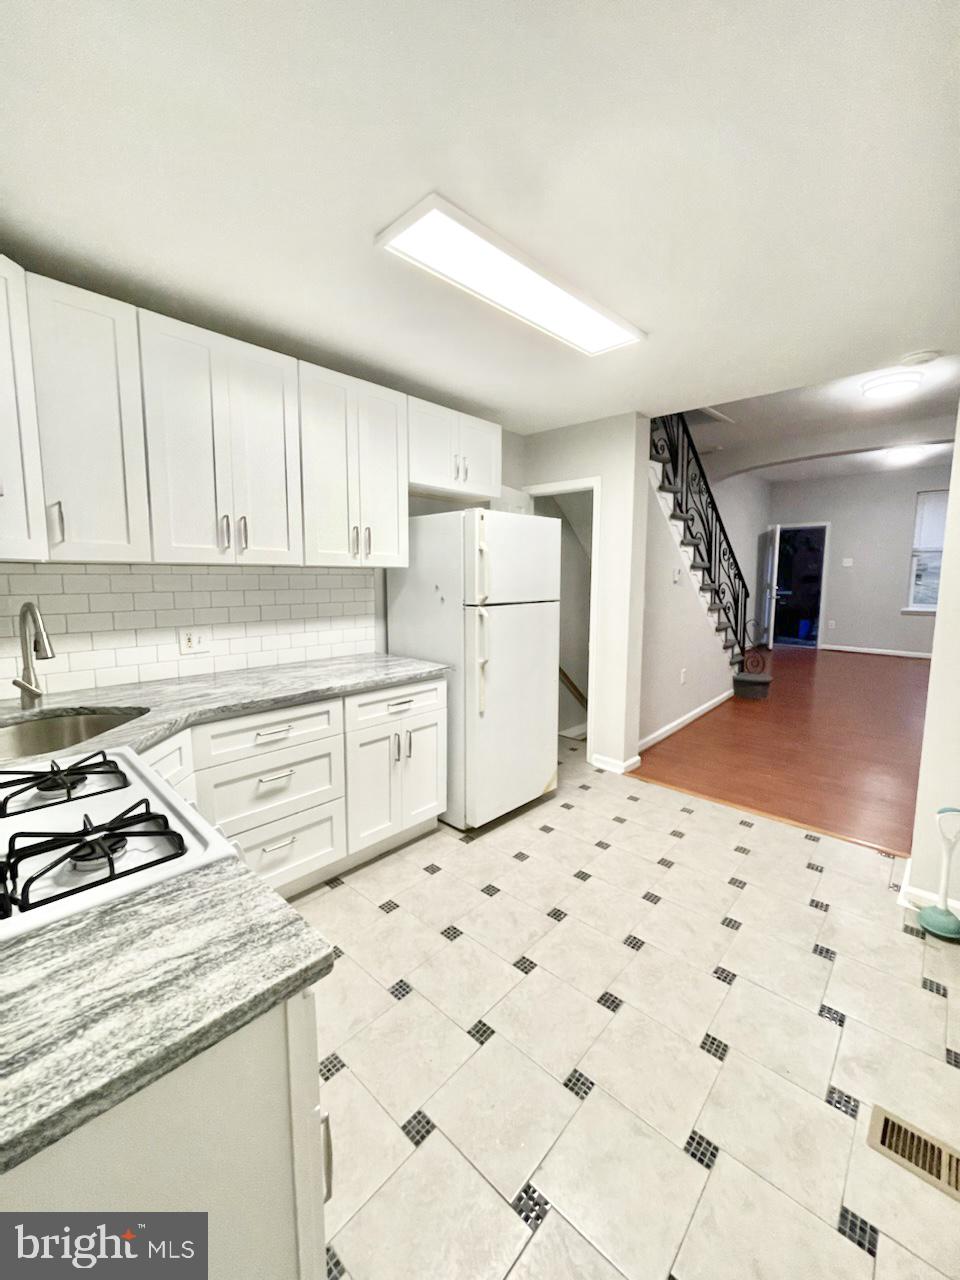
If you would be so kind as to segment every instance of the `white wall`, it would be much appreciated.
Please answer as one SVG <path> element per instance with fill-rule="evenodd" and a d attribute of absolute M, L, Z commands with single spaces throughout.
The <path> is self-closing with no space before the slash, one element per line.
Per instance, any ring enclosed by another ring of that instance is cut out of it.
<path fill-rule="evenodd" d="M 829 522 L 821 644 L 909 653 L 930 654 L 935 620 L 929 615 L 903 613 L 908 597 L 917 491 L 949 488 L 950 469 L 946 466 L 889 470 L 827 479 L 771 483 L 769 517 L 771 523 L 788 524 Z M 852 566 L 843 566 L 843 559 L 852 559 Z M 833 629 L 827 628 L 830 618 L 836 623 Z"/>
<path fill-rule="evenodd" d="M 756 617 L 760 598 L 758 587 L 758 537 L 770 524 L 770 485 L 753 474 L 745 473 L 712 484 L 717 506 L 750 592 L 748 617 Z"/>
<path fill-rule="evenodd" d="M 934 824 L 935 810 L 946 805 L 960 807 L 960 663 L 960 502 L 956 499 L 960 486 L 960 449 L 954 453 L 952 472 L 952 496 L 948 505 L 943 564 L 938 611 L 933 638 L 932 655 L 909 877 L 909 891 L 930 895 L 938 890 L 941 854 L 939 837 Z M 960 860 L 955 860 L 950 891 L 953 899 L 960 900 Z M 954 910 L 960 910 L 960 903 L 954 901 Z"/>
<path fill-rule="evenodd" d="M 275 665 L 345 654 L 372 652 L 376 644 L 374 570 L 365 569 L 330 569 L 44 563 L 11 563 L 0 566 L 0 697 L 18 696 L 8 683 L 18 671 L 19 643 L 15 636 L 16 615 L 24 599 L 38 600 L 57 655 L 36 665 L 41 684 L 48 693 Z M 177 627 L 200 624 L 211 633 L 211 653 L 184 658 L 179 651 Z"/>
<path fill-rule="evenodd" d="M 542 497 L 535 500 L 536 515 L 552 516 L 561 522 L 560 666 L 583 692 L 588 690 L 591 564 L 580 537 L 565 513 L 565 504 L 552 497 Z M 586 711 L 563 684 L 559 684 L 559 726 L 561 730 L 578 727 L 586 721 Z M 585 533 L 589 547 L 590 532 L 588 519 Z"/>
<path fill-rule="evenodd" d="M 597 625 L 591 656 L 591 753 L 596 762 L 612 768 L 633 767 L 638 758 L 646 525 L 648 493 L 649 422 L 632 413 L 524 437 L 522 484 L 539 485 L 598 477 L 600 481 L 599 501 L 595 496 L 594 518 L 598 523 L 599 550 L 592 566 Z"/>
<path fill-rule="evenodd" d="M 669 520 L 655 496 L 651 482 L 647 518 L 645 596 L 640 714 L 640 748 L 645 748 L 732 694 L 732 670 L 715 627 L 713 615 L 708 614 L 694 578 L 671 530 Z M 681 672 L 685 670 L 685 683 L 681 684 Z"/>

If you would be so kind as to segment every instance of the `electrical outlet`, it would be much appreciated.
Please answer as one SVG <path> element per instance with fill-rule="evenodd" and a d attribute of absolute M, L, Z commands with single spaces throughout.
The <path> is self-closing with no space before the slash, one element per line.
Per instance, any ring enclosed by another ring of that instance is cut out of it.
<path fill-rule="evenodd" d="M 182 655 L 194 656 L 200 654 L 206 654 L 210 653 L 211 632 L 206 628 L 192 626 L 178 628 L 179 649 Z"/>
<path fill-rule="evenodd" d="M 842 560 L 842 567 L 849 568 L 854 566 L 854 562 L 852 557 L 844 557 Z"/>
<path fill-rule="evenodd" d="M 684 685 L 686 682 L 687 669 L 682 667 L 680 674 L 680 684 Z"/>
<path fill-rule="evenodd" d="M 829 630 L 834 630 L 836 626 L 835 620 L 829 618 L 827 625 Z"/>

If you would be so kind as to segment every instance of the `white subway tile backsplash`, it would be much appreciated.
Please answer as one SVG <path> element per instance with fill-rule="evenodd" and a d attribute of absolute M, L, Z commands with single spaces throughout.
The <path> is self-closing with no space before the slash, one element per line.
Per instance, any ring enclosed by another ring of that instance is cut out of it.
<path fill-rule="evenodd" d="M 0 679 L 5 682 L 15 674 L 20 660 L 15 618 L 24 599 L 38 600 L 57 652 L 56 658 L 38 664 L 38 677 L 51 693 L 294 662 L 374 651 L 373 572 L 367 569 L 346 569 L 331 573 L 303 568 L 270 569 L 233 566 L 200 567 L 21 563 L 6 565 L 0 577 Z M 202 624 L 210 637 L 210 653 L 185 658 L 180 652 L 176 628 Z"/>

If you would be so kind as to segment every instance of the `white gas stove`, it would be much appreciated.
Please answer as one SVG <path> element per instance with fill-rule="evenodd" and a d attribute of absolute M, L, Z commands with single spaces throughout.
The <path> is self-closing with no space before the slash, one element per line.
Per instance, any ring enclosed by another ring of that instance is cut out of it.
<path fill-rule="evenodd" d="M 98 752 L 0 769 L 0 941 L 88 908 L 98 906 L 234 853 L 232 846 L 129 749 L 117 748 L 108 754 Z"/>

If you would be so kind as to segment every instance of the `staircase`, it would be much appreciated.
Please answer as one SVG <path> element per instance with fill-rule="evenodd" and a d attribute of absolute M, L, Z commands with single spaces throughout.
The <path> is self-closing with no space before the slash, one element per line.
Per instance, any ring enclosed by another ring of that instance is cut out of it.
<path fill-rule="evenodd" d="M 656 486 L 666 513 L 676 527 L 677 539 L 703 595 L 707 611 L 714 620 L 718 637 L 736 673 L 742 673 L 747 651 L 747 605 L 749 591 L 721 518 L 701 461 L 683 415 L 675 414 L 651 419 L 650 455 Z"/>

